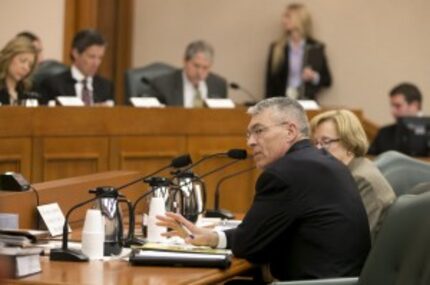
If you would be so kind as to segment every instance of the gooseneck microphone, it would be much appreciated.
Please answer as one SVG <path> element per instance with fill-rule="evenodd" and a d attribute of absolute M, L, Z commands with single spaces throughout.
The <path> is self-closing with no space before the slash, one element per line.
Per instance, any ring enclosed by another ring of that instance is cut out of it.
<path fill-rule="evenodd" d="M 128 239 L 125 244 L 125 246 L 131 247 L 133 245 L 141 245 L 145 243 L 145 241 L 140 239 L 135 236 L 135 218 L 134 214 L 136 210 L 136 208 L 140 201 L 149 195 L 155 192 L 158 188 L 154 187 L 152 189 L 147 191 L 137 198 L 132 206 L 131 211 L 133 214 L 130 221 L 129 222 L 129 234 Z M 170 181 L 164 178 L 152 176 L 145 179 L 144 178 L 144 182 L 149 184 L 151 185 L 156 183 L 157 182 L 164 182 L 170 185 Z"/>
<path fill-rule="evenodd" d="M 145 176 L 139 178 L 123 185 L 115 189 L 120 190 L 122 189 L 143 181 L 148 178 L 153 176 L 169 168 L 181 168 L 186 166 L 192 163 L 192 162 L 191 158 L 189 154 L 185 154 L 172 159 L 172 160 L 170 164 L 163 167 L 157 170 L 152 173 Z"/>
<path fill-rule="evenodd" d="M 63 228 L 62 243 L 62 247 L 53 249 L 50 250 L 50 260 L 61 261 L 87 261 L 90 259 L 86 255 L 82 253 L 82 251 L 74 249 L 68 249 L 68 224 L 69 218 L 72 212 L 77 209 L 100 198 L 104 198 L 104 193 L 95 197 L 82 202 L 77 204 L 70 209 L 65 216 L 65 220 Z"/>
<path fill-rule="evenodd" d="M 231 149 L 226 152 L 221 153 L 217 153 L 210 155 L 204 157 L 197 161 L 197 162 L 193 163 L 187 167 L 182 169 L 178 172 L 174 174 L 174 176 L 178 176 L 184 173 L 197 166 L 203 162 L 210 159 L 217 157 L 224 157 L 226 156 L 233 159 L 239 160 L 247 158 L 247 154 L 246 150 L 242 149 Z"/>
<path fill-rule="evenodd" d="M 234 217 L 233 213 L 229 211 L 224 209 L 220 209 L 219 206 L 220 194 L 221 186 L 225 181 L 255 169 L 257 167 L 253 166 L 252 167 L 244 169 L 226 176 L 225 176 L 219 180 L 217 184 L 215 189 L 214 204 L 214 209 L 212 210 L 207 210 L 206 213 L 206 217 L 213 217 L 225 219 L 233 219 Z"/>
<path fill-rule="evenodd" d="M 247 89 L 242 87 L 238 84 L 235 82 L 231 82 L 229 85 L 232 89 L 241 91 L 242 92 L 248 96 L 251 100 L 251 101 L 244 102 L 246 106 L 250 106 L 254 105 L 259 101 L 255 95 L 250 91 Z"/>
<path fill-rule="evenodd" d="M 163 171 L 169 168 L 181 168 L 193 163 L 189 154 L 185 154 L 172 159 L 171 163 L 153 172 L 148 175 L 144 176 L 125 184 L 117 188 L 118 191 L 125 188 L 137 183 L 142 182 L 147 182 L 146 180 Z M 138 244 L 141 242 L 137 242 L 135 238 L 135 210 L 138 202 L 151 193 L 153 192 L 151 191 L 146 192 L 135 201 L 131 209 L 132 214 L 129 223 L 129 235 L 128 240 L 125 244 L 128 246 L 132 244 Z"/>

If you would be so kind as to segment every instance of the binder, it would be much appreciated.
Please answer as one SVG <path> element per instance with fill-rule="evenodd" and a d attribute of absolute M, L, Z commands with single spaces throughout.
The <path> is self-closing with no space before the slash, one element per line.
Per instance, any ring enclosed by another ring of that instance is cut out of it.
<path fill-rule="evenodd" d="M 138 249 L 133 251 L 128 261 L 133 265 L 162 266 L 198 267 L 210 267 L 224 269 L 228 268 L 231 264 L 231 254 L 213 254 L 189 252 L 175 252 L 151 250 L 142 250 Z"/>

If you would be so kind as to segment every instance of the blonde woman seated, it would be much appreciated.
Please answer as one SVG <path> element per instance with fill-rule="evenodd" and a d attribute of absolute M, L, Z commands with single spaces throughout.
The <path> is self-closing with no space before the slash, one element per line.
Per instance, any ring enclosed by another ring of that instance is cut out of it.
<path fill-rule="evenodd" d="M 393 190 L 385 178 L 373 163 L 368 159 L 364 157 L 368 149 L 368 141 L 362 125 L 356 116 L 351 112 L 347 110 L 336 110 L 322 113 L 318 115 L 311 120 L 311 128 L 313 140 L 318 148 L 324 148 L 334 156 L 348 166 L 355 180 L 368 216 L 369 223 L 372 239 L 373 241 L 381 225 L 386 209 L 392 204 L 396 197 Z"/>
<path fill-rule="evenodd" d="M 26 92 L 30 91 L 31 87 L 31 83 L 30 78 L 34 70 L 36 63 L 37 51 L 31 41 L 26 38 L 20 37 L 16 37 L 7 43 L 0 51 L 0 101 L 1 105 L 18 105 L 21 99 L 25 98 Z"/>

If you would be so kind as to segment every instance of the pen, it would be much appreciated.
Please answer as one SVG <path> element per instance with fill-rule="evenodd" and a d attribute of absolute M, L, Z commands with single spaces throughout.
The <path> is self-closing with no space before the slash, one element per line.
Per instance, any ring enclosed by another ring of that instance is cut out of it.
<path fill-rule="evenodd" d="M 194 239 L 194 235 L 192 233 L 186 226 L 179 222 L 177 222 L 177 223 L 182 231 L 186 233 L 191 239 Z"/>

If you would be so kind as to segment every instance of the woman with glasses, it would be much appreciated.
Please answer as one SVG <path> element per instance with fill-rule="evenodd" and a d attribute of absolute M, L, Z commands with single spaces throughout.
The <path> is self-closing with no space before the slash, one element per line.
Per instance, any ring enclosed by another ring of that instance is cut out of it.
<path fill-rule="evenodd" d="M 392 204 L 396 197 L 393 190 L 385 178 L 374 164 L 370 160 L 365 157 L 368 149 L 368 141 L 363 128 L 358 118 L 351 112 L 347 110 L 335 110 L 322 113 L 313 118 L 310 123 L 313 141 L 318 148 L 323 148 L 329 152 L 347 166 L 351 172 L 355 180 L 368 216 L 370 229 L 373 240 L 381 225 L 386 209 Z"/>

